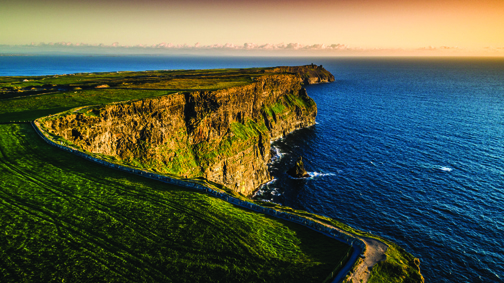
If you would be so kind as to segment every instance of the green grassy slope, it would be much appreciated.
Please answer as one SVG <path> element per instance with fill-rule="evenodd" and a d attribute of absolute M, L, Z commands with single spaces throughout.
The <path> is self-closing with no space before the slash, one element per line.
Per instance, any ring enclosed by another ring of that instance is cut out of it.
<path fill-rule="evenodd" d="M 155 97 L 181 91 L 202 90 L 213 90 L 244 85 L 252 82 L 256 76 L 265 76 L 288 71 L 283 69 L 273 68 L 249 68 L 247 69 L 179 70 L 171 71 L 117 72 L 108 73 L 88 73 L 64 75 L 26 77 L 28 76 L 0 77 L 0 123 L 5 123 L 13 121 L 31 121 L 38 118 L 80 106 L 101 104 L 136 99 Z M 317 68 L 308 66 L 312 71 Z"/>
<path fill-rule="evenodd" d="M 114 73 L 92 73 L 68 75 L 29 77 L 0 77 L 0 123 L 15 121 L 30 121 L 47 115 L 56 113 L 80 106 L 99 104 L 161 96 L 179 91 L 202 90 L 212 90 L 243 85 L 251 82 L 254 76 L 263 75 L 260 69 L 252 69 L 239 70 L 235 69 L 195 70 L 173 71 L 121 72 Z M 96 88 L 105 84 L 106 88 Z"/>
<path fill-rule="evenodd" d="M 0 99 L 0 123 L 12 122 L 16 122 L 20 121 L 25 122 L 34 120 L 41 117 L 71 109 L 75 107 L 87 105 L 104 104 L 120 101 L 126 101 L 126 100 L 147 98 L 160 96 L 175 92 L 176 91 L 152 90 L 134 90 L 98 89 L 96 90 L 86 90 L 59 92 L 39 95 L 33 95 L 4 99 Z"/>
<path fill-rule="evenodd" d="M 34 132 L 29 124 L 0 125 L 0 224 L 3 228 L 0 234 L 0 282 L 180 282 L 322 282 L 348 251 L 349 247 L 301 226 L 245 210 L 198 192 L 173 186 L 99 166 L 47 145 Z"/>

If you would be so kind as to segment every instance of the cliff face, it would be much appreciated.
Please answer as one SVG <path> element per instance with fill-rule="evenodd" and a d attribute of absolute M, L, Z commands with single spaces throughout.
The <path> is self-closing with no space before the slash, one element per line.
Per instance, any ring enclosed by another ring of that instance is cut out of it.
<path fill-rule="evenodd" d="M 311 64 L 313 65 L 299 66 L 291 66 L 271 68 L 266 70 L 265 72 L 279 73 L 284 72 L 297 74 L 298 77 L 301 83 L 306 84 L 313 84 L 333 82 L 335 79 L 331 73 L 324 69 L 322 65 L 319 66 Z"/>
<path fill-rule="evenodd" d="M 271 179 L 267 166 L 270 156 L 270 141 L 281 137 L 294 130 L 314 124 L 317 111 L 315 103 L 301 86 L 300 82 L 311 83 L 334 81 L 334 77 L 321 67 L 302 66 L 300 67 L 281 67 L 267 70 L 263 76 L 255 77 L 252 83 L 242 86 L 213 91 L 197 91 L 171 94 L 161 97 L 91 108 L 82 113 L 71 114 L 51 120 L 45 120 L 45 126 L 57 135 L 61 136 L 87 151 L 116 157 L 122 163 L 146 168 L 163 173 L 168 173 L 186 177 L 203 177 L 222 184 L 248 196 L 261 184 Z"/>

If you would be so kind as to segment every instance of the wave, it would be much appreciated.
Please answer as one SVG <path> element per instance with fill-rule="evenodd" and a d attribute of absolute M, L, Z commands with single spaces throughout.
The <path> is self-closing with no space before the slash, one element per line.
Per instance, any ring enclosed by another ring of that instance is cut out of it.
<path fill-rule="evenodd" d="M 313 172 L 309 172 L 307 173 L 311 175 L 309 176 L 318 177 L 330 176 L 334 176 L 337 174 L 333 173 L 325 173 Z"/>
<path fill-rule="evenodd" d="M 281 160 L 285 155 L 278 147 L 274 146 L 271 147 L 272 155 L 270 163 L 277 162 Z"/>
<path fill-rule="evenodd" d="M 274 196 L 281 196 L 282 194 L 279 190 L 278 188 L 275 188 L 269 192 Z"/>
<path fill-rule="evenodd" d="M 453 171 L 453 168 L 446 166 L 437 165 L 432 167 L 435 169 L 440 170 L 445 172 L 449 172 Z"/>
<path fill-rule="evenodd" d="M 453 169 L 449 167 L 443 166 L 442 165 L 439 169 L 446 172 L 451 172 Z"/>
<path fill-rule="evenodd" d="M 278 179 L 275 178 L 270 181 L 263 184 L 262 186 L 267 186 L 275 183 Z"/>
<path fill-rule="evenodd" d="M 282 198 L 283 193 L 282 189 L 278 188 L 279 187 L 269 186 L 275 184 L 277 180 L 278 179 L 274 179 L 270 181 L 266 183 L 265 183 L 253 194 L 252 199 L 260 200 L 262 201 L 274 203 L 279 205 L 283 205 L 281 201 L 281 196 Z"/>
<path fill-rule="evenodd" d="M 289 175 L 289 178 L 294 179 L 303 180 L 301 179 L 310 180 L 314 180 L 312 179 L 328 176 L 334 176 L 338 175 L 334 173 L 330 173 L 314 172 L 306 172 L 310 175 L 307 177 L 303 177 L 299 178 L 293 177 Z"/>
<path fill-rule="evenodd" d="M 256 191 L 252 197 L 253 198 L 264 195 L 265 194 L 268 192 L 271 192 L 272 190 L 270 187 L 270 185 L 273 185 L 278 179 L 275 178 L 271 180 L 270 181 L 265 183 L 261 185 L 257 191 Z M 273 188 L 274 191 L 277 188 Z"/>
<path fill-rule="evenodd" d="M 445 172 L 450 172 L 454 170 L 452 167 L 439 165 L 425 164 L 420 164 L 420 167 L 424 169 L 433 170 L 439 170 Z"/>

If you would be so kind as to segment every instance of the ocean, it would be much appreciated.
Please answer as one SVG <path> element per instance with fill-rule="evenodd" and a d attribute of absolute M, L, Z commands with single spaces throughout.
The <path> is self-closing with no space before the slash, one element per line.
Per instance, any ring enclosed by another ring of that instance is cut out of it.
<path fill-rule="evenodd" d="M 133 56 L 4 56 L 0 58 L 0 75 L 40 75 L 130 70 L 232 68 L 310 64 L 322 65 L 337 77 L 335 83 L 306 86 L 307 90 L 318 106 L 317 124 L 309 128 L 299 130 L 272 144 L 272 161 L 269 167 L 275 180 L 262 188 L 255 197 L 335 218 L 356 228 L 382 236 L 397 243 L 421 260 L 421 271 L 427 282 L 504 282 L 504 137 L 504 58 L 393 58 L 253 57 Z M 305 179 L 291 179 L 285 173 L 300 155 L 312 177 Z"/>

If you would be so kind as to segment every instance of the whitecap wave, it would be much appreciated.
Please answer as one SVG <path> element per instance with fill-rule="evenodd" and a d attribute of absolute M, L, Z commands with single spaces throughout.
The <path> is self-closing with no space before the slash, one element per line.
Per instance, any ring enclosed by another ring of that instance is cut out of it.
<path fill-rule="evenodd" d="M 274 146 L 272 146 L 271 149 L 272 153 L 271 162 L 276 162 L 282 159 L 285 154 L 286 153 L 281 152 L 279 148 Z"/>
<path fill-rule="evenodd" d="M 300 179 L 310 180 L 321 177 L 329 176 L 333 176 L 337 175 L 334 173 L 330 173 L 314 172 L 306 172 L 310 175 L 307 177 L 303 177 L 299 178 L 293 177 L 289 175 L 289 178 L 294 179 L 295 179 L 302 180 Z"/>
<path fill-rule="evenodd" d="M 254 193 L 253 198 L 262 196 L 268 193 L 268 192 L 272 193 L 270 192 L 277 189 L 275 188 L 270 188 L 270 185 L 273 185 L 277 180 L 276 178 L 272 179 L 272 180 L 261 185 L 258 190 Z"/>
<path fill-rule="evenodd" d="M 333 173 L 329 173 L 313 172 L 309 172 L 307 173 L 311 176 L 310 177 L 314 176 L 312 177 L 319 177 L 330 176 L 334 176 L 337 174 Z"/>
<path fill-rule="evenodd" d="M 270 191 L 271 195 L 276 196 L 280 196 L 282 195 L 278 188 L 276 188 Z"/>
<path fill-rule="evenodd" d="M 449 167 L 443 166 L 442 165 L 439 169 L 446 172 L 451 172 L 453 169 Z"/>
<path fill-rule="evenodd" d="M 262 186 L 267 186 L 272 184 L 276 182 L 278 180 L 275 178 L 270 181 L 263 184 Z"/>
<path fill-rule="evenodd" d="M 439 170 L 445 172 L 450 172 L 454 170 L 454 169 L 448 166 L 437 165 L 431 164 L 419 164 L 420 168 L 425 169 L 426 169 L 434 171 L 435 170 Z"/>

